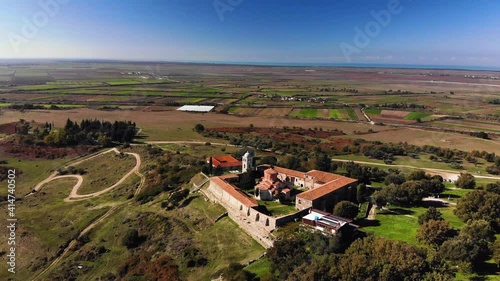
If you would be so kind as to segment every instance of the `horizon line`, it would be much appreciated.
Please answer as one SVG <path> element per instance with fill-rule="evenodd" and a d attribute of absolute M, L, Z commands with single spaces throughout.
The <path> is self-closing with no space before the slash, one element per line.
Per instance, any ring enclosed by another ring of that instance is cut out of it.
<path fill-rule="evenodd" d="M 0 58 L 0 64 L 4 61 L 23 61 L 27 62 L 32 61 L 56 61 L 93 62 L 115 62 L 150 63 L 173 63 L 196 64 L 203 64 L 230 65 L 253 66 L 266 66 L 289 67 L 333 67 L 368 68 L 384 68 L 407 69 L 449 70 L 489 71 L 500 72 L 500 66 L 491 66 L 479 65 L 475 66 L 465 65 L 415 64 L 393 63 L 350 63 L 328 62 L 275 62 L 253 61 L 238 61 L 184 60 L 149 60 L 129 59 L 95 58 Z"/>

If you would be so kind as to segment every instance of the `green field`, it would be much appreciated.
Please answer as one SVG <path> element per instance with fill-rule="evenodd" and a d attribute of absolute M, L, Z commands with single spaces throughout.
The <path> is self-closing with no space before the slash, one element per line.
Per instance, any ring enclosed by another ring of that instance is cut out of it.
<path fill-rule="evenodd" d="M 83 169 L 87 172 L 83 176 L 83 182 L 77 194 L 87 194 L 99 191 L 109 187 L 116 183 L 136 165 L 136 160 L 134 156 L 125 154 L 122 156 L 117 155 L 113 152 L 110 152 L 79 164 L 74 168 Z"/>
<path fill-rule="evenodd" d="M 348 120 L 357 120 L 357 117 L 354 111 L 355 110 L 351 108 L 348 108 L 344 109 L 330 109 L 328 110 L 329 114 L 329 118 L 333 119 Z"/>
<path fill-rule="evenodd" d="M 431 114 L 420 112 L 412 112 L 410 113 L 404 117 L 407 120 L 413 120 L 422 119 L 431 116 Z"/>
<path fill-rule="evenodd" d="M 304 108 L 306 109 L 300 109 L 300 111 L 295 111 L 290 114 L 290 116 L 294 117 L 305 118 L 316 118 L 318 113 L 318 109 L 308 108 Z"/>
<path fill-rule="evenodd" d="M 183 103 L 198 103 L 204 100 L 206 98 L 186 98 L 177 100 L 175 101 L 182 104 Z"/>
<path fill-rule="evenodd" d="M 380 115 L 382 110 L 377 108 L 369 108 L 364 110 L 366 114 L 375 115 Z"/>

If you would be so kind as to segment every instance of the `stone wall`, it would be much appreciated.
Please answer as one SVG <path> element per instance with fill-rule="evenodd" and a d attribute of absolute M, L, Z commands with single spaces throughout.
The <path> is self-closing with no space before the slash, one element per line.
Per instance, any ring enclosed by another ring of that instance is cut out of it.
<path fill-rule="evenodd" d="M 313 206 L 313 202 L 310 200 L 304 199 L 297 197 L 296 198 L 296 203 L 295 205 L 298 210 L 302 210 L 310 208 Z"/>

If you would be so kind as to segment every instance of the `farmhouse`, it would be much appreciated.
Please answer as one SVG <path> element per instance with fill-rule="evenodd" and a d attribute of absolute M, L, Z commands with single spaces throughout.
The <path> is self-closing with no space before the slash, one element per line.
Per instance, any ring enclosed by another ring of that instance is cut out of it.
<path fill-rule="evenodd" d="M 223 170 L 239 170 L 242 166 L 242 162 L 234 158 L 233 156 L 229 155 L 224 155 L 222 156 L 209 157 L 205 159 L 208 164 L 211 163 L 213 168 L 219 168 Z"/>

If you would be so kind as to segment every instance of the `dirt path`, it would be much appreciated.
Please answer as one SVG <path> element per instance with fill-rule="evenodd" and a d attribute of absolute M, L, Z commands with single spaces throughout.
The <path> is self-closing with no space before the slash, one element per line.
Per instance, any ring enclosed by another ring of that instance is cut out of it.
<path fill-rule="evenodd" d="M 121 184 L 130 176 L 134 173 L 140 177 L 141 181 L 134 195 L 138 195 L 146 178 L 140 173 L 139 169 L 142 163 L 141 159 L 139 155 L 140 154 L 127 152 L 125 154 L 133 155 L 136 159 L 136 165 L 125 175 L 117 182 L 111 186 L 94 193 L 86 194 L 78 194 L 78 190 L 81 186 L 83 182 L 83 177 L 80 175 L 66 175 L 58 176 L 56 171 L 47 178 L 35 186 L 34 191 L 37 192 L 41 190 L 46 184 L 54 180 L 65 178 L 76 178 L 77 182 L 71 191 L 68 197 L 63 200 L 66 202 L 71 202 L 90 198 L 98 196 L 111 190 Z M 66 168 L 70 166 L 75 166 L 83 162 L 94 158 L 107 153 L 114 152 L 118 154 L 121 152 L 114 148 L 109 150 L 78 161 L 66 166 Z M 33 194 L 33 193 L 26 195 L 29 196 Z"/>
<path fill-rule="evenodd" d="M 372 204 L 367 219 L 370 220 L 375 220 L 376 216 L 376 210 L 377 206 L 374 204 Z"/>
<path fill-rule="evenodd" d="M 79 200 L 83 200 L 101 195 L 106 192 L 111 190 L 125 181 L 130 175 L 134 173 L 140 177 L 141 179 L 140 183 L 134 195 L 135 197 L 140 193 L 145 181 L 145 176 L 139 171 L 142 162 L 139 154 L 126 152 L 126 154 L 133 155 L 136 159 L 136 166 L 131 170 L 112 186 L 98 192 L 83 195 L 79 195 L 77 192 L 83 182 L 83 177 L 79 175 L 69 175 L 57 176 L 57 172 L 55 172 L 46 179 L 39 183 L 33 190 L 38 191 L 42 189 L 44 185 L 54 180 L 65 178 L 75 178 L 78 180 L 68 197 L 63 200 L 66 202 L 73 202 Z M 50 265 L 32 279 L 33 281 L 38 279 L 58 264 L 78 243 L 78 239 L 91 231 L 95 227 L 105 219 L 114 213 L 117 209 L 126 203 L 121 204 L 113 207 L 100 217 L 94 221 L 78 234 L 77 238 L 71 241 L 61 254 L 56 259 L 52 261 Z M 67 166 L 76 165 L 104 154 L 111 152 L 121 153 L 115 148 L 109 150 L 75 162 Z M 130 205 L 131 199 L 127 201 Z M 31 193 L 26 196 L 30 196 L 34 193 Z"/>
<path fill-rule="evenodd" d="M 98 224 L 117 210 L 119 206 L 115 206 L 110 209 L 106 213 L 96 220 L 89 225 L 79 234 L 77 239 L 72 240 L 61 254 L 59 257 L 58 257 L 45 269 L 34 278 L 33 277 L 33 281 L 36 280 L 47 272 L 58 264 L 67 253 L 71 250 L 77 245 L 78 241 L 78 239 L 85 235 L 86 234 L 91 230 Z"/>
<path fill-rule="evenodd" d="M 430 168 L 425 168 L 412 166 L 408 165 L 388 164 L 377 163 L 364 161 L 349 160 L 332 158 L 333 161 L 344 162 L 352 162 L 360 164 L 373 165 L 396 168 L 398 167 L 405 168 L 418 169 L 426 171 L 432 174 L 441 175 L 445 179 L 456 180 L 460 174 L 460 172 L 449 170 Z M 500 176 L 488 176 L 476 175 L 472 174 L 476 178 L 489 179 L 500 180 Z"/>
<path fill-rule="evenodd" d="M 429 197 L 425 197 L 427 198 L 423 198 L 422 201 L 438 202 L 442 203 L 446 205 L 457 205 L 457 203 L 451 202 L 447 200 L 439 198 Z"/>

